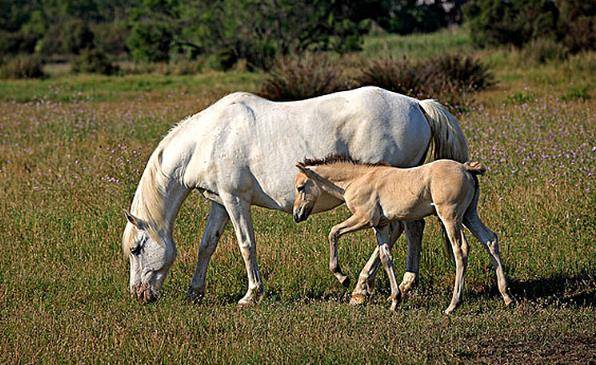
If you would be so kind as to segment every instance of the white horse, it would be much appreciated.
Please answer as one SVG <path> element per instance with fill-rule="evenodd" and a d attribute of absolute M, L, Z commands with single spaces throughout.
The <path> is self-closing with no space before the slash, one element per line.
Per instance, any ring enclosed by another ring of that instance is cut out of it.
<path fill-rule="evenodd" d="M 143 173 L 134 197 L 123 237 L 123 249 L 130 262 L 130 294 L 143 302 L 155 299 L 176 256 L 176 248 L 172 235 L 173 225 L 181 204 L 192 189 L 200 191 L 212 204 L 198 252 L 198 260 L 188 293 L 190 299 L 200 300 L 204 294 L 207 266 L 227 222 L 232 222 L 248 276 L 248 290 L 239 305 L 254 303 L 262 295 L 263 287 L 256 260 L 256 245 L 250 211 L 251 204 L 292 214 L 294 195 L 294 162 L 308 158 L 319 158 L 332 154 L 344 154 L 365 162 L 385 161 L 393 166 L 410 167 L 422 164 L 432 141 L 435 159 L 448 158 L 463 162 L 468 158 L 466 141 L 457 121 L 442 105 L 432 100 L 419 100 L 375 87 L 364 87 L 295 102 L 273 102 L 248 93 L 232 93 L 201 112 L 188 118 L 172 129 L 153 152 Z M 416 280 L 423 227 L 423 221 L 405 223 L 408 246 L 406 269 L 400 289 L 407 291 Z M 366 296 L 380 262 L 377 248 L 362 271 L 352 296 Z M 313 213 L 329 210 L 341 204 L 340 200 L 328 195 L 318 200 Z M 397 222 L 392 231 L 400 232 L 402 223 Z"/>

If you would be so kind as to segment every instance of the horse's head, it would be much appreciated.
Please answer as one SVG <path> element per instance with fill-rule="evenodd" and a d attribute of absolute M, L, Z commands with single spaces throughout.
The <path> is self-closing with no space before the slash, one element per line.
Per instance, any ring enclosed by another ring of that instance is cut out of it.
<path fill-rule="evenodd" d="M 125 211 L 128 222 L 123 235 L 123 248 L 129 257 L 130 265 L 130 275 L 129 288 L 131 297 L 136 298 L 142 303 L 147 303 L 157 299 L 166 276 L 175 258 L 176 254 L 175 245 L 171 242 L 171 238 L 166 237 L 148 222 Z"/>
<path fill-rule="evenodd" d="M 299 171 L 295 177 L 295 195 L 293 207 L 293 216 L 296 223 L 306 220 L 312 211 L 317 201 L 321 195 L 322 191 L 317 182 L 316 174 L 302 163 L 298 163 L 296 166 Z"/>

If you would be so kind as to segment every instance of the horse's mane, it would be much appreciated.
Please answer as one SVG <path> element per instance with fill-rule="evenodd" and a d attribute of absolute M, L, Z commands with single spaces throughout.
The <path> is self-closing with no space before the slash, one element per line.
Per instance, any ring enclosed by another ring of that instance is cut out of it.
<path fill-rule="evenodd" d="M 172 127 L 158 145 L 150 157 L 140 180 L 131 205 L 131 213 L 136 216 L 150 223 L 150 227 L 162 227 L 165 222 L 165 210 L 163 207 L 166 187 L 164 184 L 164 179 L 170 179 L 164 173 L 161 168 L 161 163 L 163 151 L 170 141 L 183 127 L 193 116 L 186 118 Z M 133 232 L 127 229 L 124 233 L 122 245 L 125 254 L 128 252 L 134 240 Z M 150 234 L 157 233 L 150 230 Z"/>
<path fill-rule="evenodd" d="M 305 158 L 301 163 L 302 165 L 307 166 L 314 166 L 327 165 L 339 163 L 347 163 L 355 165 L 370 166 L 390 166 L 387 162 L 381 161 L 374 163 L 363 162 L 359 160 L 355 159 L 348 155 L 336 154 L 331 154 L 321 159 L 313 159 Z"/>

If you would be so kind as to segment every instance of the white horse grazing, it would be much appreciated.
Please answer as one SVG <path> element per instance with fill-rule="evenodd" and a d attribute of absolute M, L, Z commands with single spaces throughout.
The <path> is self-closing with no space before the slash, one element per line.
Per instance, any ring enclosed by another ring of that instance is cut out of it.
<path fill-rule="evenodd" d="M 435 159 L 448 158 L 463 162 L 467 160 L 467 143 L 457 121 L 443 106 L 432 100 L 419 100 L 374 87 L 365 87 L 295 102 L 273 102 L 248 93 L 235 93 L 225 97 L 201 112 L 183 121 L 169 132 L 151 155 L 134 196 L 123 237 L 123 249 L 130 259 L 130 293 L 143 303 L 155 299 L 176 256 L 176 249 L 172 236 L 173 224 L 181 204 L 192 189 L 198 189 L 212 204 L 198 253 L 198 260 L 188 294 L 190 299 L 200 299 L 204 295 L 207 266 L 227 222 L 232 222 L 248 276 L 248 290 L 238 304 L 254 303 L 264 291 L 256 260 L 256 246 L 249 206 L 254 205 L 292 213 L 295 162 L 307 158 L 319 158 L 332 154 L 344 154 L 365 162 L 385 161 L 393 166 L 408 167 L 422 164 L 432 140 Z M 405 224 L 408 243 L 407 271 L 400 287 L 405 292 L 416 280 L 423 222 L 419 221 Z M 377 249 L 360 275 L 353 295 L 367 296 L 370 282 L 380 263 Z M 312 212 L 321 212 L 338 206 L 343 202 L 327 194 L 318 200 Z M 394 231 L 400 231 L 401 223 L 397 222 Z"/>

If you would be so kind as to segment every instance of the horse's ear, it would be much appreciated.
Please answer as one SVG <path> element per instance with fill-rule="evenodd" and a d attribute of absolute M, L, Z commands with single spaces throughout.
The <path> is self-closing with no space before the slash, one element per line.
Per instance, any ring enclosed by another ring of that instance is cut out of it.
<path fill-rule="evenodd" d="M 123 210 L 124 213 L 127 220 L 137 228 L 141 230 L 145 229 L 146 227 L 146 223 L 141 219 L 137 217 L 136 217 L 126 210 Z"/>

